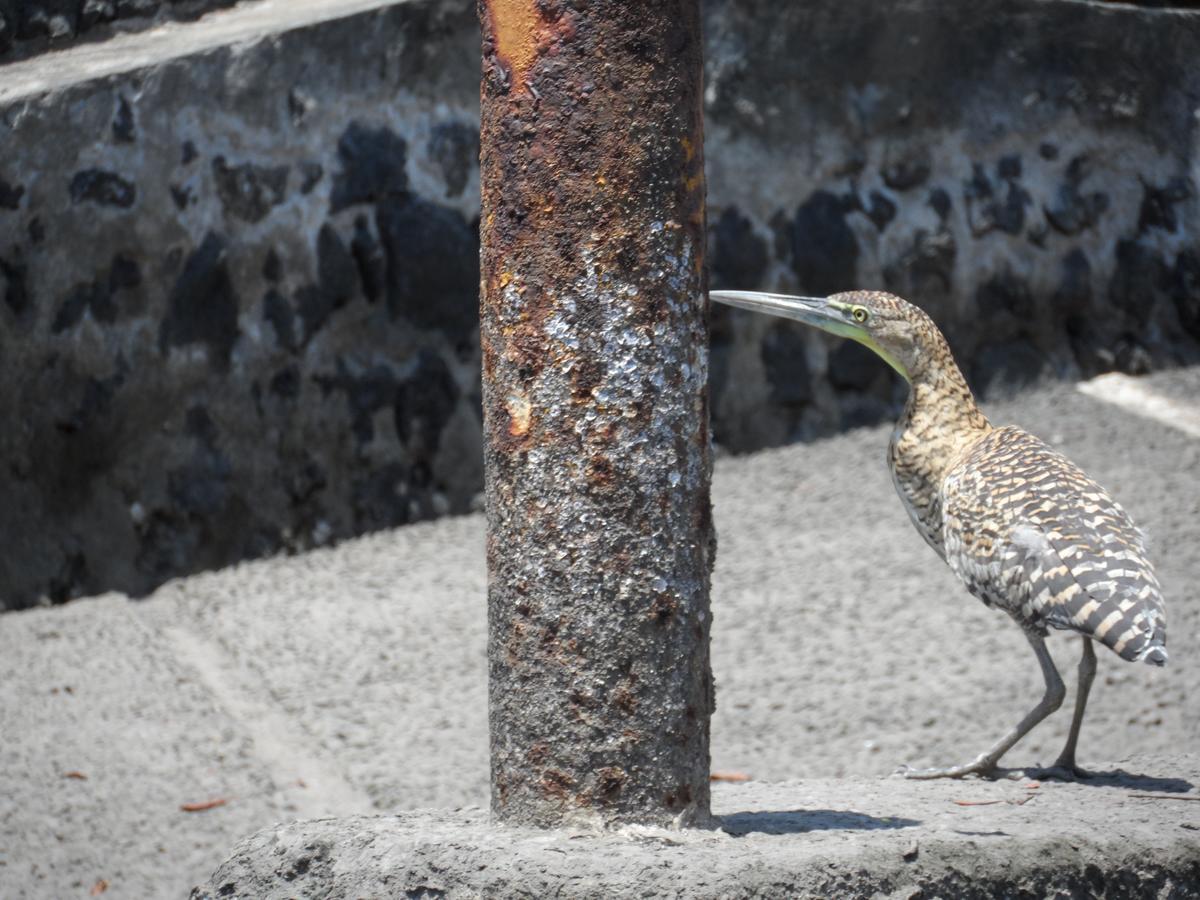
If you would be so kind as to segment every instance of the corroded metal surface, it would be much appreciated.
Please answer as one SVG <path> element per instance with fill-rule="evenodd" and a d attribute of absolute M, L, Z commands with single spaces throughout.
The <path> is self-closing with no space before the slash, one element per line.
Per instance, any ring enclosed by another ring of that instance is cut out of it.
<path fill-rule="evenodd" d="M 482 348 L 487 473 L 492 804 L 500 820 L 549 825 L 584 816 L 608 821 L 693 822 L 708 816 L 708 724 L 714 701 L 709 663 L 708 585 L 714 547 L 710 515 L 704 250 L 705 232 L 699 15 L 696 0 L 640 4 L 636 16 L 619 0 L 573 3 L 552 0 L 488 0 L 479 4 L 483 36 L 482 133 Z"/>

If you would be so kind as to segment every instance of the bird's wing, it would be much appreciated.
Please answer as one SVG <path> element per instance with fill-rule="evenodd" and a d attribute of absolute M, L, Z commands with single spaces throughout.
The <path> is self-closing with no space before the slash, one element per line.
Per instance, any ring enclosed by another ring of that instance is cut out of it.
<path fill-rule="evenodd" d="M 1121 506 L 1074 464 L 1029 433 L 1011 426 L 990 431 L 951 470 L 944 485 L 944 537 L 948 562 L 973 593 L 1030 624 L 1074 630 L 1099 640 L 1124 658 L 1160 664 L 1166 662 L 1164 609 L 1160 585 L 1147 558 L 1144 537 Z"/>

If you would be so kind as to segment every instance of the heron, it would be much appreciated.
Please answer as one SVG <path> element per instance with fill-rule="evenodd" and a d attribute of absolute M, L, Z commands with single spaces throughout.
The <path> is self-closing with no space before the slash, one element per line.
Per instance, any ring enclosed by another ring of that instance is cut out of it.
<path fill-rule="evenodd" d="M 1076 633 L 1083 639 L 1074 711 L 1066 742 L 1050 773 L 1086 778 L 1076 762 L 1077 742 L 1097 664 L 1094 644 L 1099 642 L 1124 660 L 1161 666 L 1167 663 L 1165 607 L 1160 583 L 1148 558 L 1144 535 L 1123 508 L 1081 469 L 1037 437 L 1013 425 L 994 427 L 981 411 L 943 335 L 929 314 L 890 292 L 854 291 L 818 298 L 756 292 L 713 291 L 709 297 L 727 305 L 789 318 L 865 345 L 899 373 L 910 387 L 905 407 L 891 434 L 887 458 L 896 490 L 914 527 L 978 600 L 1010 616 L 1022 630 L 1037 659 L 1046 689 L 1037 704 L 993 745 L 966 763 L 930 769 L 904 769 L 911 779 L 994 775 L 1001 757 L 1064 702 L 1065 686 L 1045 643 L 1050 628 Z"/>

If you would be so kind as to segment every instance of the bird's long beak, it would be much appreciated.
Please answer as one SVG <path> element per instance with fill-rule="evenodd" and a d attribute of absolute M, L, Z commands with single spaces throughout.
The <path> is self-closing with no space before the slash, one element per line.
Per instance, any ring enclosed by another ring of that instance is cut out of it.
<path fill-rule="evenodd" d="M 838 336 L 852 339 L 866 346 L 883 359 L 907 380 L 911 380 L 907 370 L 892 353 L 880 346 L 868 329 L 849 320 L 846 315 L 848 305 L 829 298 L 802 297 L 761 292 L 733 291 L 710 291 L 709 298 L 727 305 L 796 320 Z"/>
<path fill-rule="evenodd" d="M 803 297 L 759 292 L 737 291 L 712 291 L 709 295 L 711 299 L 727 305 L 757 312 L 762 312 L 800 321 L 806 324 L 826 330 L 833 330 L 830 326 L 844 324 L 843 316 L 825 298 Z"/>

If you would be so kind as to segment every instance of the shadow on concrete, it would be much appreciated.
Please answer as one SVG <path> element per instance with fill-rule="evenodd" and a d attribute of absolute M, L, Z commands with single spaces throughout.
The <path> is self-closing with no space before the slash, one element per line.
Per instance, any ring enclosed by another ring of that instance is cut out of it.
<path fill-rule="evenodd" d="M 1185 793 L 1194 789 L 1194 784 L 1186 779 L 1175 777 L 1163 777 L 1131 773 L 1118 769 L 1103 772 L 1091 771 L 1084 777 L 1076 777 L 1054 768 L 1047 769 L 1029 768 L 1020 771 L 1025 778 L 1048 781 L 1065 781 L 1089 787 L 1116 788 L 1148 792 Z"/>
<path fill-rule="evenodd" d="M 921 824 L 919 821 L 900 817 L 877 817 L 855 812 L 817 809 L 810 810 L 739 812 L 720 817 L 722 830 L 737 837 L 753 833 L 778 835 L 827 830 L 882 830 L 912 827 Z"/>

